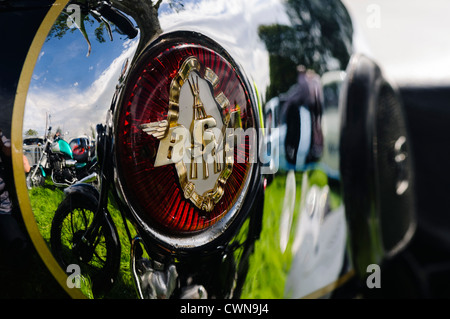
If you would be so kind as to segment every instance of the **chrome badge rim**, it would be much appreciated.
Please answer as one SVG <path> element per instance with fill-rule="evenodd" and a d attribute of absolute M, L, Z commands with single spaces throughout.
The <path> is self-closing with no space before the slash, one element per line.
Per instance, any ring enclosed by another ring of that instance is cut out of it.
<path fill-rule="evenodd" d="M 201 247 L 211 242 L 226 231 L 240 213 L 251 185 L 255 184 L 255 164 L 246 153 L 240 162 L 238 147 L 231 148 L 226 141 L 226 129 L 241 130 L 258 128 L 256 108 L 244 77 L 225 50 L 209 39 L 196 33 L 188 40 L 176 33 L 164 36 L 146 49 L 131 69 L 114 116 L 116 185 L 120 197 L 146 233 L 163 245 L 175 250 Z M 139 111 L 139 102 L 130 101 L 130 97 L 136 98 L 140 81 L 144 75 L 146 83 L 151 79 L 162 75 L 150 61 L 164 65 L 163 82 L 151 87 L 153 91 L 164 91 L 146 99 L 147 113 Z M 135 179 L 130 182 L 128 170 L 132 166 L 132 175 L 140 175 L 143 170 L 158 174 L 154 181 L 166 181 L 171 187 L 154 186 L 154 190 L 148 191 L 151 186 L 132 189 L 140 181 Z M 150 202 L 138 201 L 143 198 L 156 198 L 160 200 L 157 196 L 169 198 L 158 205 L 156 210 L 163 212 L 158 216 L 149 216 L 155 210 L 145 212 L 144 205 L 153 206 Z M 191 160 L 198 146 L 209 148 L 213 155 L 209 163 Z M 148 106 L 157 104 L 164 100 L 162 108 Z M 147 149 L 147 158 L 143 159 L 142 155 Z M 213 153 L 218 149 L 222 150 L 219 161 L 219 152 Z M 125 131 L 134 133 L 124 137 Z M 146 196 L 135 196 L 143 191 Z M 202 135 L 195 131 L 199 126 Z M 148 148 L 153 149 L 148 157 Z M 130 116 L 135 111 L 136 116 Z"/>

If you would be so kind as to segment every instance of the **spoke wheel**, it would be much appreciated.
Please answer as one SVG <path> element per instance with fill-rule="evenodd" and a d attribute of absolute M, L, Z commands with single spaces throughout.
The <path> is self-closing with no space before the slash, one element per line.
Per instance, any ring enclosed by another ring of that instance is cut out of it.
<path fill-rule="evenodd" d="M 86 231 L 93 221 L 97 205 L 91 201 L 77 196 L 69 196 L 59 205 L 52 223 L 51 236 L 51 248 L 55 257 L 65 271 L 69 265 L 79 265 L 81 271 L 81 275 L 87 278 L 91 281 L 92 291 L 96 296 L 103 295 L 111 288 L 118 271 L 120 260 L 120 248 L 118 249 L 114 243 L 113 238 L 113 230 L 103 221 L 97 235 L 94 239 L 89 242 L 82 239 Z"/>

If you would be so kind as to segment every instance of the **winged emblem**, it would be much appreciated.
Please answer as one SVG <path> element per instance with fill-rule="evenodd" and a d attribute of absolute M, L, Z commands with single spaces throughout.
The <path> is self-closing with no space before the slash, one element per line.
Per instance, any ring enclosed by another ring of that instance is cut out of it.
<path fill-rule="evenodd" d="M 194 57 L 190 57 L 185 61 L 172 81 L 170 92 L 168 118 L 161 121 L 147 123 L 139 125 L 142 131 L 154 137 L 160 141 L 154 164 L 154 168 L 174 163 L 185 198 L 189 199 L 199 208 L 206 211 L 212 211 L 215 205 L 223 195 L 225 184 L 232 171 L 234 158 L 232 148 L 225 146 L 227 142 L 225 131 L 229 124 L 240 123 L 239 112 L 229 110 L 230 104 L 222 91 L 214 96 L 212 88 L 216 86 L 219 79 L 211 69 L 207 68 L 202 78 L 200 71 L 200 62 Z M 201 90 L 208 100 L 203 101 L 200 97 Z M 211 160 L 205 160 L 206 156 L 211 156 Z"/>
<path fill-rule="evenodd" d="M 169 124 L 167 120 L 161 120 L 163 121 L 154 122 L 143 124 L 140 126 L 143 131 L 152 136 L 160 140 L 164 138 L 166 134 L 167 129 L 169 126 Z"/>

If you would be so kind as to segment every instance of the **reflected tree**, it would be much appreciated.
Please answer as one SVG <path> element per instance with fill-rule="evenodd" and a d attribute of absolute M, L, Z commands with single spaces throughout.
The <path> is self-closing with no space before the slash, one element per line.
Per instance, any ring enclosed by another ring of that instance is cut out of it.
<path fill-rule="evenodd" d="M 270 76 L 271 82 L 266 94 L 267 100 L 288 90 L 292 84 L 296 82 L 296 69 L 297 65 L 303 65 L 319 74 L 332 70 L 345 68 L 349 60 L 352 48 L 353 29 L 350 17 L 345 7 L 340 1 L 334 0 L 286 0 L 286 9 L 291 25 L 282 25 L 278 24 L 268 25 L 261 25 L 258 30 L 259 36 L 265 44 L 269 53 L 270 63 Z"/>
<path fill-rule="evenodd" d="M 77 31 L 77 28 L 69 28 L 67 24 L 67 20 L 69 17 L 68 13 L 63 12 L 57 19 L 51 29 L 47 37 L 46 42 L 53 38 L 61 39 L 65 36 L 67 32 L 73 33 L 73 32 Z M 100 43 L 106 42 L 105 36 L 105 32 L 106 26 L 104 22 L 101 22 L 96 28 L 94 32 L 96 40 Z M 85 26 L 87 25 L 92 27 L 96 21 L 88 15 L 83 16 L 83 22 Z M 116 32 L 120 32 L 114 25 L 111 31 Z"/>
<path fill-rule="evenodd" d="M 77 1 L 71 1 L 66 8 L 57 19 L 47 37 L 47 41 L 53 38 L 60 39 L 69 32 L 75 32 L 79 30 L 87 41 L 89 47 L 88 56 L 91 48 L 90 39 L 86 31 L 86 26 L 96 26 L 94 30 L 95 40 L 101 43 L 106 41 L 107 33 L 112 40 L 112 33 L 124 34 L 123 30 L 112 22 L 105 19 L 97 13 L 96 9 L 100 6 L 103 1 L 95 0 L 81 0 Z M 158 17 L 158 10 L 163 0 L 152 1 L 132 0 L 110 0 L 108 3 L 114 8 L 132 18 L 136 22 L 136 26 L 140 32 L 140 41 L 138 51 L 143 48 L 151 41 L 162 32 Z M 68 20 L 73 13 L 68 9 L 71 4 L 77 5 L 81 8 L 80 13 L 80 25 L 70 29 L 68 25 Z M 169 7 L 177 12 L 184 9 L 183 0 L 168 0 L 167 3 Z"/>
<path fill-rule="evenodd" d="M 23 134 L 27 137 L 33 137 L 38 135 L 38 132 L 37 131 L 32 129 L 29 129 Z"/>

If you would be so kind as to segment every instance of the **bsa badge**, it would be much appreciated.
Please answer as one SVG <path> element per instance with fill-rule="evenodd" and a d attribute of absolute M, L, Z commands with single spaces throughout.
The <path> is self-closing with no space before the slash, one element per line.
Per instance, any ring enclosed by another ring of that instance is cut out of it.
<path fill-rule="evenodd" d="M 146 51 L 133 63 L 122 92 L 119 107 L 114 119 L 117 123 L 115 144 L 117 148 L 117 186 L 131 211 L 155 237 L 165 242 L 171 242 L 171 236 L 196 232 L 202 242 L 206 242 L 228 227 L 240 211 L 249 186 L 253 178 L 254 156 L 257 150 L 255 129 L 258 127 L 248 84 L 232 59 L 222 48 L 197 35 L 190 43 L 186 43 L 184 38 L 168 37 Z M 194 236 L 188 236 L 185 245 L 190 246 Z M 211 231 L 199 232 L 207 229 Z"/>
<path fill-rule="evenodd" d="M 170 86 L 169 109 L 167 119 L 161 121 L 142 124 L 141 129 L 148 134 L 160 140 L 154 166 L 158 167 L 166 165 L 175 164 L 178 177 L 185 198 L 191 200 L 199 209 L 209 212 L 221 198 L 224 192 L 224 187 L 233 169 L 234 155 L 233 146 L 234 129 L 241 128 L 239 106 L 234 110 L 230 110 L 230 102 L 222 91 L 214 97 L 213 90 L 220 80 L 216 74 L 210 69 L 206 67 L 203 78 L 200 74 L 201 65 L 196 57 L 189 57 L 184 62 L 173 79 Z"/>

